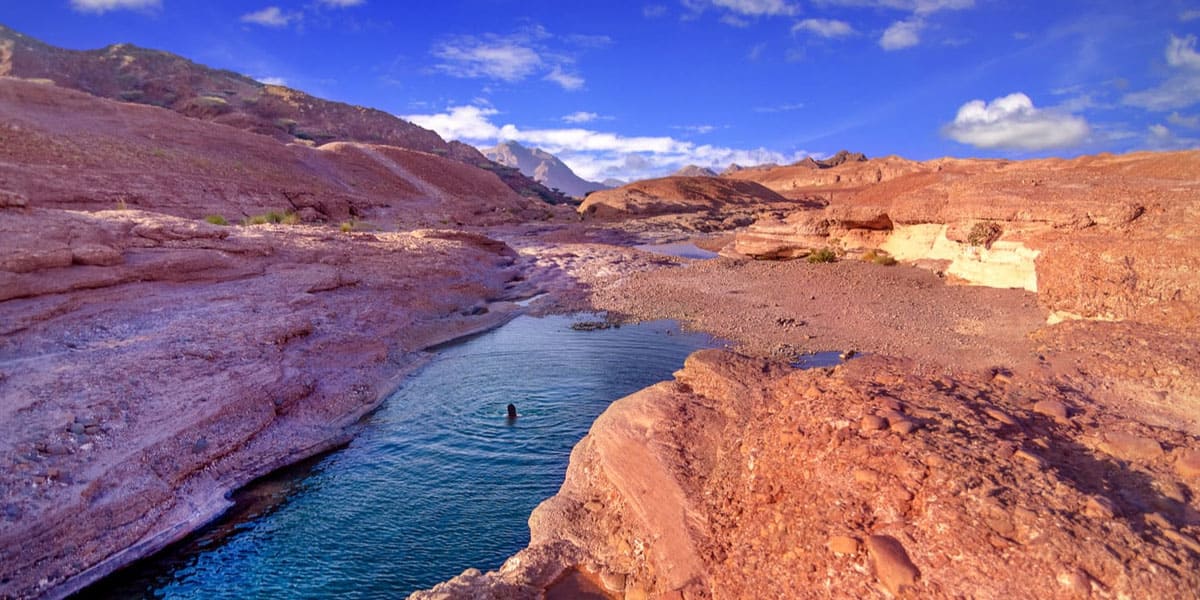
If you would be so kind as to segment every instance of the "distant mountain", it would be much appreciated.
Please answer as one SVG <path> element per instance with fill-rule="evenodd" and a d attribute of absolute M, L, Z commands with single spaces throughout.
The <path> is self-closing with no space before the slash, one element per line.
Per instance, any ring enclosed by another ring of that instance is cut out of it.
<path fill-rule="evenodd" d="M 170 53 L 121 43 L 94 50 L 74 50 L 55 47 L 0 25 L 0 75 L 53 81 L 56 85 L 119 101 L 157 106 L 197 119 L 219 123 L 286 141 L 318 145 L 340 141 L 388 145 L 434 154 L 496 173 L 509 187 L 520 194 L 554 203 L 568 200 L 517 172 L 492 163 L 469 145 L 443 140 L 438 134 L 380 110 L 325 100 L 284 86 L 268 85 L 231 71 L 210 68 Z"/>
<path fill-rule="evenodd" d="M 817 160 L 810 156 L 792 164 L 791 166 L 804 167 L 814 169 L 826 169 L 836 167 L 847 163 L 862 162 L 866 162 L 868 159 L 866 155 L 862 153 L 852 153 L 846 150 L 841 150 L 833 156 L 827 159 Z"/>
<path fill-rule="evenodd" d="M 605 187 L 610 189 L 620 187 L 625 185 L 630 182 L 619 179 L 613 178 L 607 178 L 602 183 Z"/>
<path fill-rule="evenodd" d="M 674 176 L 693 177 L 718 177 L 717 173 L 711 169 L 701 167 L 694 165 L 688 165 L 671 174 Z"/>
<path fill-rule="evenodd" d="M 585 180 L 576 175 L 568 166 L 555 156 L 538 148 L 528 148 L 514 141 L 499 143 L 495 148 L 483 150 L 484 155 L 491 160 L 503 165 L 519 169 L 521 173 L 550 188 L 556 189 L 567 195 L 579 198 L 584 197 L 587 193 L 609 187 L 604 184 Z"/>

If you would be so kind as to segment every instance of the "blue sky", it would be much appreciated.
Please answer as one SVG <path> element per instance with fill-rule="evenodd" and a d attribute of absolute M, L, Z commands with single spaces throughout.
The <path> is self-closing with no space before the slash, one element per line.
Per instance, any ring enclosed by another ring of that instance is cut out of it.
<path fill-rule="evenodd" d="M 209 65 L 292 86 L 323 97 L 380 108 L 481 147 L 509 138 L 554 152 L 586 178 L 659 176 L 689 162 L 722 168 L 729 163 L 790 162 L 809 154 L 826 155 L 841 149 L 926 159 L 944 156 L 1024 157 L 1194 147 L 1200 144 L 1200 1 L 846 0 L 669 0 L 645 2 L 590 2 L 478 0 L 412 3 L 377 0 L 186 1 L 182 0 L 3 0 L 0 22 L 58 46 L 87 50 L 122 41 L 170 51 Z"/>

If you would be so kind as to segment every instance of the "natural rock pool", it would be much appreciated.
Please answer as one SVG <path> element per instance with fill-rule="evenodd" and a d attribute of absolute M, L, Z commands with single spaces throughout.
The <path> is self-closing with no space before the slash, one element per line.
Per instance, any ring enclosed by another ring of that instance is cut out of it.
<path fill-rule="evenodd" d="M 693 243 L 687 242 L 672 242 L 674 243 L 652 244 L 645 244 L 634 246 L 637 249 L 657 254 L 690 259 L 712 259 L 718 257 L 718 253 L 700 248 Z"/>
<path fill-rule="evenodd" d="M 238 494 L 239 506 L 230 515 L 178 545 L 85 591 L 83 597 L 126 598 L 397 598 L 455 576 L 468 567 L 494 569 L 528 542 L 527 516 L 538 503 L 557 492 L 563 479 L 571 450 L 611 401 L 671 376 L 691 351 L 718 344 L 711 336 L 682 332 L 672 322 L 654 322 L 596 331 L 573 331 L 570 324 L 587 316 L 521 317 L 494 331 L 440 349 L 437 358 L 414 375 L 370 417 L 363 431 L 345 448 L 259 482 Z M 504 412 L 508 403 L 516 404 L 520 417 L 510 422 Z"/>

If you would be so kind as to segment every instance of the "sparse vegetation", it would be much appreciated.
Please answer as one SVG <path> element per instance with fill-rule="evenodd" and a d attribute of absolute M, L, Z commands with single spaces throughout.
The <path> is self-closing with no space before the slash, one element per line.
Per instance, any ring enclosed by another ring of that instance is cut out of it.
<path fill-rule="evenodd" d="M 376 230 L 379 228 L 371 223 L 352 218 L 349 220 L 341 223 L 339 227 L 342 232 L 347 233 L 357 231 L 371 231 Z"/>
<path fill-rule="evenodd" d="M 203 217 L 205 221 L 210 224 L 222 226 L 230 225 L 226 218 L 221 215 L 214 214 Z"/>
<path fill-rule="evenodd" d="M 862 255 L 862 261 L 871 262 L 878 265 L 887 266 L 892 266 L 897 264 L 897 260 L 885 252 L 880 250 L 872 249 Z"/>
<path fill-rule="evenodd" d="M 122 210 L 120 211 L 128 210 L 128 206 L 126 201 L 122 198 L 117 200 L 115 208 L 117 210 Z"/>
<path fill-rule="evenodd" d="M 829 263 L 836 262 L 837 258 L 836 252 L 831 248 L 822 248 L 811 253 L 807 258 L 807 262 L 815 264 L 818 263 Z"/>
<path fill-rule="evenodd" d="M 985 221 L 976 223 L 968 234 L 967 241 L 970 246 L 989 248 L 1000 236 L 1002 232 L 1001 226 L 998 223 Z"/>
<path fill-rule="evenodd" d="M 300 223 L 300 218 L 298 214 L 287 211 L 283 212 L 275 211 L 270 211 L 268 213 L 246 217 L 241 223 L 247 226 L 269 224 L 274 224 L 295 225 Z"/>

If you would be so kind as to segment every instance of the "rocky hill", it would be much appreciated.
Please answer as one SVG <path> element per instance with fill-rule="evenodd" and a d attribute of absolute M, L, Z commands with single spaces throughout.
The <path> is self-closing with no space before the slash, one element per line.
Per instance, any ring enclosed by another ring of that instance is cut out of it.
<path fill-rule="evenodd" d="M 679 177 L 716 177 L 717 173 L 711 169 L 694 165 L 686 165 L 675 172 L 670 176 Z"/>
<path fill-rule="evenodd" d="M 585 180 L 576 175 L 568 166 L 555 156 L 538 148 L 528 148 L 514 141 L 505 141 L 492 148 L 483 150 L 484 156 L 497 163 L 509 167 L 517 168 L 521 173 L 550 188 L 576 198 L 581 198 L 593 191 L 608 188 L 605 184 Z"/>
<path fill-rule="evenodd" d="M 641 217 L 680 213 L 713 211 L 740 206 L 761 206 L 789 202 L 786 198 L 754 182 L 718 177 L 670 177 L 637 181 L 619 188 L 596 192 L 588 196 L 579 208 L 580 213 L 589 217 L 604 218 L 637 216 Z"/>
<path fill-rule="evenodd" d="M 114 100 L 160 107 L 197 119 L 215 122 L 282 140 L 320 145 L 338 140 L 386 145 L 440 155 L 469 165 L 494 171 L 516 192 L 555 204 L 566 199 L 516 171 L 497 166 L 469 145 L 444 141 L 435 133 L 398 118 L 383 111 L 324 100 L 287 87 L 264 84 L 234 72 L 209 68 L 170 53 L 120 43 L 96 50 L 78 51 L 55 47 L 0 25 L 0 75 L 52 81 L 55 85 Z"/>

